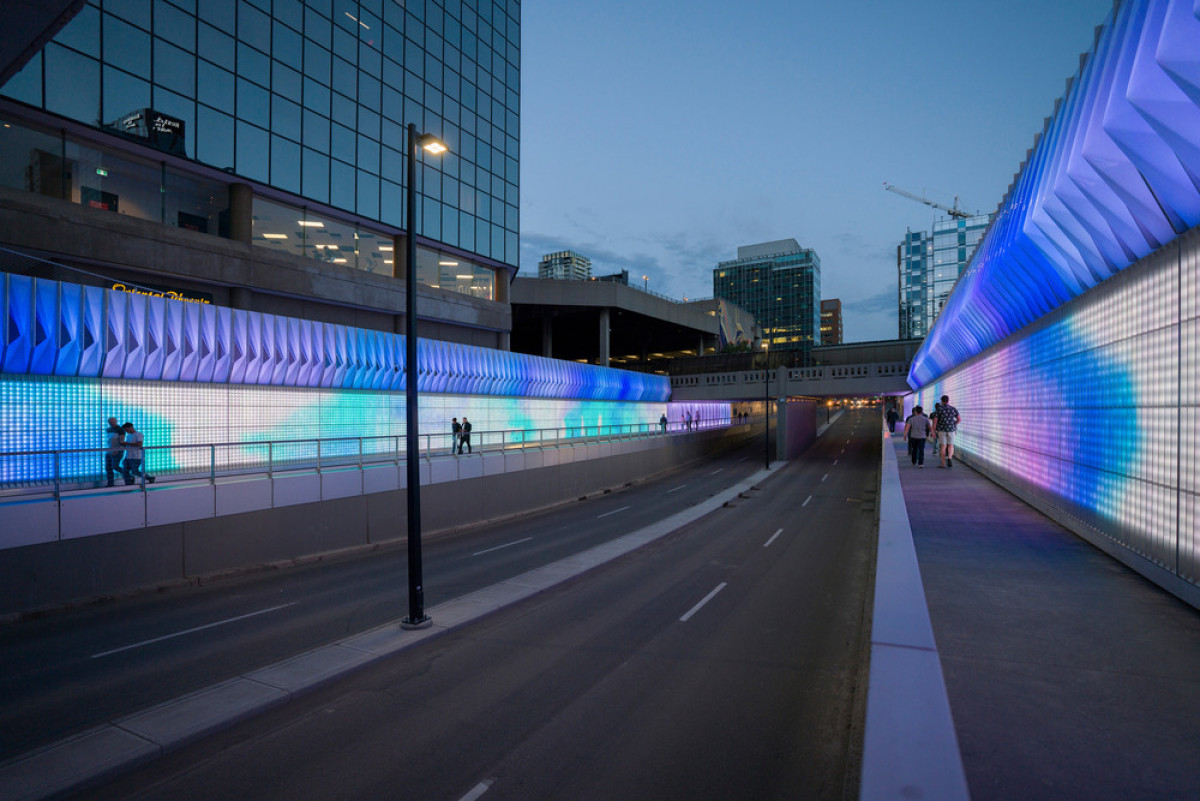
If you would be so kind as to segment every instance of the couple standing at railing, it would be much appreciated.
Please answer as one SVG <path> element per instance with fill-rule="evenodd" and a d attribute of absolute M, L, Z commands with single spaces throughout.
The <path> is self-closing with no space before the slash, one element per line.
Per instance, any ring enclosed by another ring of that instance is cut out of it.
<path fill-rule="evenodd" d="M 470 438 L 472 426 L 468 419 L 464 416 L 460 425 L 458 418 L 452 418 L 452 444 L 451 451 L 454 452 L 457 446 L 457 453 L 461 455 L 464 444 L 467 448 L 468 454 L 472 453 Z"/>
<path fill-rule="evenodd" d="M 142 468 L 144 457 L 144 438 L 141 432 L 137 431 L 133 423 L 129 421 L 119 426 L 116 417 L 109 417 L 108 421 L 107 440 L 107 450 L 105 456 L 105 469 L 108 488 L 114 486 L 115 473 L 119 471 L 123 475 L 125 485 L 133 485 L 139 477 L 150 483 L 154 481 L 154 477 L 146 476 Z"/>

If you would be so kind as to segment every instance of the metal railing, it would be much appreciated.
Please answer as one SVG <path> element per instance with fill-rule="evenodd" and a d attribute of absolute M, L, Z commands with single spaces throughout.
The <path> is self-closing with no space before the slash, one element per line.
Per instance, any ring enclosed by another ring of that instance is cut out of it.
<path fill-rule="evenodd" d="M 397 435 L 198 444 L 145 446 L 141 475 L 134 477 L 132 485 L 145 492 L 148 484 L 193 481 L 213 483 L 222 478 L 264 473 L 272 478 L 276 473 L 354 469 L 391 464 L 398 466 L 405 460 L 405 434 Z M 0 499 L 51 490 L 56 500 L 64 493 L 106 488 L 105 448 L 0 452 Z M 462 455 L 584 444 L 595 442 L 651 437 L 745 424 L 752 421 L 736 420 L 697 420 L 689 424 L 674 421 L 666 426 L 654 423 L 470 432 L 470 452 L 464 442 Z M 452 433 L 420 434 L 419 458 L 458 457 L 457 443 Z M 125 487 L 127 480 L 119 468 L 115 476 L 117 487 Z"/>

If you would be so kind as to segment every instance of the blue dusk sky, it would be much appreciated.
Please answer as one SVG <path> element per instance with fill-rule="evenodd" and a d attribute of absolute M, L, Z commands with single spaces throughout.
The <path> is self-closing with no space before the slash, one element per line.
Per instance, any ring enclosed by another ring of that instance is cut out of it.
<path fill-rule="evenodd" d="M 819 2 L 815 0 L 523 0 L 522 5 L 521 140 L 521 276 L 533 276 L 543 253 L 572 249 L 592 259 L 594 275 L 629 269 L 631 281 L 647 274 L 650 289 L 680 299 L 712 296 L 712 268 L 736 256 L 738 246 L 790 237 L 822 259 L 822 297 L 842 299 L 847 342 L 897 337 L 897 277 L 895 249 L 907 230 L 929 230 L 939 211 L 883 190 L 884 181 L 936 201 L 979 212 L 994 212 L 1025 156 L 1112 6 L 1111 0 L 960 0 Z"/>

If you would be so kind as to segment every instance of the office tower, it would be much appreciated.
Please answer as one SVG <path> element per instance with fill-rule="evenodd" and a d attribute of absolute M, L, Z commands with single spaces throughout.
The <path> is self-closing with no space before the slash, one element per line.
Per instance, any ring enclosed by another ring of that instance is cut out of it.
<path fill-rule="evenodd" d="M 734 303 L 746 310 L 757 320 L 772 351 L 791 351 L 796 364 L 809 363 L 812 346 L 820 342 L 820 260 L 815 251 L 801 247 L 794 238 L 738 247 L 737 259 L 720 263 L 713 271 L 713 296 Z"/>
<path fill-rule="evenodd" d="M 408 124 L 445 141 L 450 152 L 417 157 L 417 278 L 421 285 L 421 324 L 437 338 L 490 347 L 508 346 L 507 288 L 518 262 L 520 3 L 514 0 L 405 4 L 391 0 L 206 0 L 193 2 L 90 0 L 0 88 L 0 246 L 42 254 L 123 285 L 193 296 L 220 305 L 392 331 L 402 330 Z M 449 291 L 455 303 L 435 302 Z"/>
<path fill-rule="evenodd" d="M 902 243 L 897 247 L 897 263 L 899 279 L 899 339 L 919 339 L 927 334 L 955 284 L 969 262 L 990 221 L 989 214 L 966 218 L 951 217 L 935 220 L 932 232 L 908 230 Z"/>
<path fill-rule="evenodd" d="M 572 280 L 588 280 L 591 276 L 591 260 L 573 251 L 561 251 L 544 255 L 538 263 L 538 278 L 547 279 Z"/>
<path fill-rule="evenodd" d="M 823 299 L 820 304 L 821 322 L 821 345 L 835 345 L 843 343 L 842 305 L 840 299 Z"/>

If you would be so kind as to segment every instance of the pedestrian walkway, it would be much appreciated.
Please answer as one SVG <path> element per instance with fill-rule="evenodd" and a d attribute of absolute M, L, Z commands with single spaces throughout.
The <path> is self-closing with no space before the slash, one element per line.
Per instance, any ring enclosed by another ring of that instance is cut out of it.
<path fill-rule="evenodd" d="M 925 470 L 913 469 L 899 433 L 891 438 L 937 648 L 972 799 L 1192 799 L 1200 797 L 1200 613 L 1025 504 L 956 459 L 952 469 L 940 469 L 927 452 Z"/>

